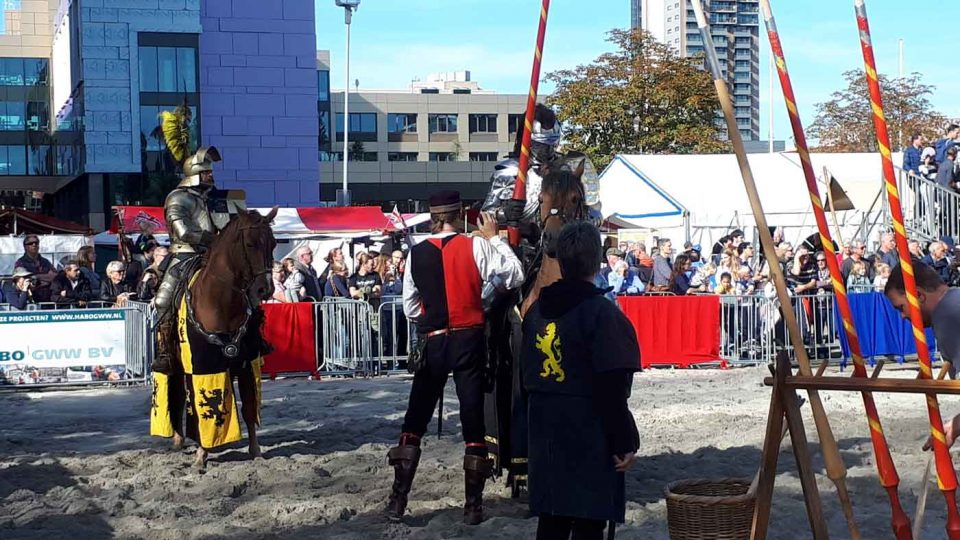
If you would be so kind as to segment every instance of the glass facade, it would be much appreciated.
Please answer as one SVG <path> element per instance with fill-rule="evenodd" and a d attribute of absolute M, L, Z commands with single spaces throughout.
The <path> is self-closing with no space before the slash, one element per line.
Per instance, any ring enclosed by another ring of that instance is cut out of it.
<path fill-rule="evenodd" d="M 470 133 L 497 133 L 497 114 L 470 114 L 469 117 L 470 129 Z"/>
<path fill-rule="evenodd" d="M 318 101 L 330 101 L 330 82 L 329 71 L 325 70 L 318 70 Z"/>
<path fill-rule="evenodd" d="M 475 162 L 486 162 L 497 161 L 498 157 L 497 152 L 470 152 L 469 156 L 469 160 Z"/>
<path fill-rule="evenodd" d="M 197 47 L 167 47 L 139 46 L 139 55 L 140 92 L 193 93 L 197 92 Z"/>
<path fill-rule="evenodd" d="M 388 116 L 388 133 L 417 133 L 417 113 L 390 113 Z"/>
<path fill-rule="evenodd" d="M 349 129 L 350 133 L 369 133 L 376 134 L 377 128 L 377 122 L 376 113 L 350 113 L 350 125 Z M 335 125 L 337 134 L 343 134 L 344 117 L 342 113 L 337 113 Z"/>
<path fill-rule="evenodd" d="M 395 162 L 412 162 L 417 161 L 418 153 L 416 152 L 388 152 L 388 161 Z"/>
<path fill-rule="evenodd" d="M 430 133 L 456 133 L 458 130 L 458 116 L 455 114 L 430 114 L 428 118 L 429 122 L 429 129 Z"/>

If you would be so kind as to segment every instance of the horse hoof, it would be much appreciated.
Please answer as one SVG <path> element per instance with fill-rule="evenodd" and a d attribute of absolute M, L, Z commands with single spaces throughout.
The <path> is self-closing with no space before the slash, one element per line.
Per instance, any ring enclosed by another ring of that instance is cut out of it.
<path fill-rule="evenodd" d="M 249 453 L 251 457 L 255 459 L 264 457 L 262 455 L 262 454 L 261 450 L 259 446 L 251 446 L 249 449 Z"/>

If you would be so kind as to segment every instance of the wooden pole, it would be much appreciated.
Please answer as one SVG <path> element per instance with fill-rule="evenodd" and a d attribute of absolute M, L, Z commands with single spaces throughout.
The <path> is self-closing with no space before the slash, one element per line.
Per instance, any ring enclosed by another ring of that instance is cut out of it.
<path fill-rule="evenodd" d="M 855 11 L 871 104 L 872 114 L 883 171 L 885 185 L 904 282 L 905 293 L 909 306 L 909 313 L 920 366 L 920 377 L 928 380 L 933 378 L 931 363 L 918 296 L 913 267 L 907 239 L 901 202 L 892 160 L 889 133 L 885 116 L 881 91 L 864 0 L 854 0 Z M 960 515 L 956 502 L 957 477 L 946 443 L 942 419 L 936 394 L 930 393 L 926 399 L 939 487 L 945 499 L 948 514 L 946 526 L 947 536 L 952 540 L 960 540 Z"/>
<path fill-rule="evenodd" d="M 740 134 L 726 82 L 723 78 L 716 52 L 712 46 L 706 46 L 705 50 L 709 68 L 714 78 L 715 86 L 727 125 L 729 138 L 734 148 L 751 208 L 757 222 L 761 244 L 778 297 L 781 311 L 792 343 L 797 344 L 795 350 L 801 375 L 812 375 L 812 370 L 793 309 L 783 273 L 780 267 L 773 242 Z M 842 459 L 819 394 L 814 390 L 809 390 L 809 399 L 817 430 L 828 477 L 835 483 L 852 538 L 860 538 L 859 531 L 853 519 L 852 507 L 845 481 L 847 471 Z M 707 44 L 713 43 L 704 11 L 700 0 L 692 0 L 692 4 L 703 41 Z"/>
<path fill-rule="evenodd" d="M 960 380 L 907 379 L 869 378 L 853 378 L 833 376 L 821 376 L 821 377 L 797 375 L 787 379 L 785 383 L 788 387 L 798 389 L 812 389 L 826 391 L 875 391 L 889 393 L 922 393 L 956 395 L 960 395 Z M 774 385 L 774 378 L 764 378 L 764 383 L 768 385 Z"/>
<path fill-rule="evenodd" d="M 521 152 L 519 158 L 519 168 L 514 187 L 513 200 L 526 202 L 526 177 L 529 170 L 531 137 L 535 113 L 543 46 L 549 9 L 550 0 L 542 0 L 538 31 L 536 42 L 530 85 L 521 142 Z M 519 246 L 520 237 L 518 223 L 508 223 L 508 235 L 509 243 L 515 247 Z"/>
<path fill-rule="evenodd" d="M 777 67 L 786 106 L 820 237 L 822 247 L 833 285 L 833 291 L 854 366 L 853 376 L 864 378 L 868 376 L 845 285 L 822 204 L 818 185 L 809 152 L 782 46 L 769 0 L 761 0 L 761 6 L 772 52 Z M 897 540 L 910 540 L 910 521 L 903 509 L 898 494 L 899 479 L 882 426 L 873 396 L 864 392 L 862 398 L 881 484 L 887 490 L 892 512 L 892 527 Z M 827 192 L 836 225 L 836 215 L 834 209 L 831 186 L 827 185 Z M 825 178 L 830 178 L 828 170 L 824 168 Z"/>

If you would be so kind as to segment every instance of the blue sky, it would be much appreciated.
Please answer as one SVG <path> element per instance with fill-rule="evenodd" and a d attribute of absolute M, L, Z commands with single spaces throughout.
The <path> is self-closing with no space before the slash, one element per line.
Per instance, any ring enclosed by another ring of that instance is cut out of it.
<path fill-rule="evenodd" d="M 411 79 L 435 72 L 469 69 L 482 87 L 501 93 L 527 93 L 540 0 L 364 0 L 352 24 L 351 79 L 359 79 L 361 89 L 405 88 Z M 804 125 L 808 125 L 814 114 L 814 105 L 842 86 L 842 71 L 863 68 L 852 0 L 773 0 L 772 2 Z M 879 71 L 896 76 L 898 68 L 898 39 L 905 39 L 905 71 L 923 73 L 925 82 L 937 86 L 932 101 L 938 110 L 950 117 L 960 117 L 960 79 L 948 61 L 953 45 L 934 22 L 960 20 L 960 2 L 945 0 L 914 0 L 906 2 L 868 0 L 867 5 Z M 588 62 L 610 49 L 604 34 L 610 29 L 630 26 L 629 0 L 552 1 L 543 61 L 543 73 Z M 343 88 L 342 59 L 344 44 L 343 12 L 332 0 L 317 0 L 317 48 L 331 50 L 333 67 L 331 86 Z M 768 70 L 769 44 L 761 24 L 761 138 L 768 135 Z M 774 88 L 775 138 L 784 139 L 791 135 L 778 82 Z M 550 89 L 541 84 L 541 93 Z"/>

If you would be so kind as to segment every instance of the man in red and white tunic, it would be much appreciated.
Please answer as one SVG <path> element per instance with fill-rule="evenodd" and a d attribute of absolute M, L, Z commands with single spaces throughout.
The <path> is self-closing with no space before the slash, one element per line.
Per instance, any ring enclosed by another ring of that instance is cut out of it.
<path fill-rule="evenodd" d="M 481 214 L 478 231 L 471 237 L 463 234 L 464 226 L 463 206 L 458 191 L 444 191 L 434 194 L 429 200 L 432 235 L 412 248 L 407 260 L 403 288 L 403 302 L 405 315 L 416 323 L 418 335 L 423 346 L 420 364 L 416 370 L 399 444 L 388 452 L 389 463 L 395 468 L 395 477 L 387 510 L 391 518 L 398 520 L 405 514 L 408 496 L 421 454 L 420 442 L 440 398 L 449 374 L 453 373 L 460 405 L 460 415 L 465 448 L 464 464 L 466 501 L 464 507 L 464 522 L 475 525 L 482 521 L 482 490 L 493 469 L 484 440 L 484 391 L 486 347 L 482 290 L 485 283 L 493 282 L 506 289 L 518 288 L 523 282 L 522 265 L 507 243 L 499 237 L 496 219 L 490 214 Z"/>

